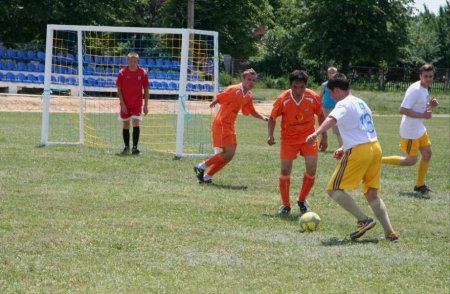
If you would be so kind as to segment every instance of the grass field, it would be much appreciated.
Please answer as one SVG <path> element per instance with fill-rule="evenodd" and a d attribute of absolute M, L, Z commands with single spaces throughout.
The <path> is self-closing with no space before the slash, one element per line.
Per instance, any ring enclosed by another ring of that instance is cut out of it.
<path fill-rule="evenodd" d="M 322 218 L 322 230 L 312 233 L 300 233 L 295 211 L 293 218 L 281 219 L 276 214 L 280 203 L 277 186 L 279 173 L 278 144 L 271 147 L 266 144 L 266 126 L 262 121 L 240 116 L 237 125 L 239 140 L 238 152 L 232 163 L 216 176 L 212 185 L 198 185 L 191 168 L 199 159 L 187 158 L 176 160 L 164 153 L 144 152 L 138 157 L 121 157 L 114 155 L 118 150 L 98 149 L 81 146 L 53 146 L 40 148 L 40 113 L 0 113 L 0 293 L 341 293 L 449 293 L 449 117 L 436 117 L 426 122 L 434 151 L 427 182 L 435 191 L 425 198 L 412 192 L 417 167 L 383 167 L 381 196 L 388 207 L 393 225 L 400 235 L 400 243 L 392 244 L 381 239 L 383 232 L 379 225 L 355 242 L 349 241 L 348 234 L 354 227 L 355 221 L 325 194 L 325 187 L 336 163 L 329 152 L 320 154 L 317 181 L 309 199 L 312 207 Z M 398 115 L 374 117 L 384 154 L 399 154 Z M 304 168 L 302 160 L 298 159 L 294 164 L 291 189 L 294 202 Z M 353 194 L 371 216 L 370 211 L 358 190 Z M 330 147 L 336 146 L 334 138 L 330 136 Z"/>

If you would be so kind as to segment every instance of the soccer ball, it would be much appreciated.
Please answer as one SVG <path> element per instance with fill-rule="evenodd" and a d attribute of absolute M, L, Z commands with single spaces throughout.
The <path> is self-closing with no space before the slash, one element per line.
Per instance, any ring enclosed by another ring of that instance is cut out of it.
<path fill-rule="evenodd" d="M 302 233 L 303 232 L 312 232 L 318 230 L 320 226 L 321 219 L 319 215 L 317 213 L 313 212 L 307 212 L 300 217 L 299 221 Z"/>

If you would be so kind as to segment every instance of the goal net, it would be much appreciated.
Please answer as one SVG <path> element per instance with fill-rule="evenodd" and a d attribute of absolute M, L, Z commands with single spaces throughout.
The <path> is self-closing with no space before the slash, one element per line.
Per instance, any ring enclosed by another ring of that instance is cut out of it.
<path fill-rule="evenodd" d="M 211 143 L 210 126 L 213 114 L 208 105 L 218 90 L 218 32 L 183 29 L 78 26 L 64 25 L 47 25 L 47 31 L 41 141 L 42 145 L 61 144 L 83 144 L 100 148 L 119 148 L 123 147 L 122 134 L 122 125 L 118 115 L 120 108 L 117 96 L 116 79 L 120 69 L 127 65 L 126 55 L 131 51 L 139 53 L 139 66 L 148 71 L 150 96 L 148 115 L 144 116 L 141 125 L 140 148 L 146 150 L 172 153 L 176 156 L 203 156 L 214 152 Z"/>

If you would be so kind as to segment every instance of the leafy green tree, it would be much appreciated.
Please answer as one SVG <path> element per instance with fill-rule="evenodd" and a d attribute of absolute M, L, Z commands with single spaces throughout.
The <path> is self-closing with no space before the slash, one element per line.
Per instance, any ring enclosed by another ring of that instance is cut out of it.
<path fill-rule="evenodd" d="M 301 30 L 302 34 L 301 44 L 303 52 L 312 59 L 319 60 L 323 62 L 334 60 L 341 64 L 341 70 L 346 72 L 351 63 L 366 62 L 378 64 L 384 61 L 389 62 L 396 61 L 400 52 L 399 48 L 407 43 L 407 25 L 411 15 L 410 5 L 413 0 L 399 0 L 395 1 L 385 0 L 348 0 L 344 1 L 324 0 L 304 0 L 307 9 Z"/>
<path fill-rule="evenodd" d="M 238 58 L 246 58 L 255 54 L 257 49 L 257 42 L 259 38 L 254 32 L 260 25 L 270 23 L 272 10 L 268 0 L 243 0 L 239 1 L 231 0 L 196 0 L 194 11 L 195 16 L 194 29 L 200 29 L 218 31 L 220 52 L 228 54 Z M 165 27 L 187 27 L 187 1 L 183 0 L 166 0 L 161 7 L 161 16 L 158 21 L 159 25 Z"/>

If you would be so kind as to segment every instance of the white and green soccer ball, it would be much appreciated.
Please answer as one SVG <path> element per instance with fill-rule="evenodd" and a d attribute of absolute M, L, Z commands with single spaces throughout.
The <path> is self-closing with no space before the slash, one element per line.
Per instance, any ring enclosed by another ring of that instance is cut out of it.
<path fill-rule="evenodd" d="M 300 226 L 302 232 L 312 232 L 318 230 L 320 227 L 321 219 L 319 215 L 317 213 L 313 212 L 307 212 L 301 216 L 299 220 Z"/>

